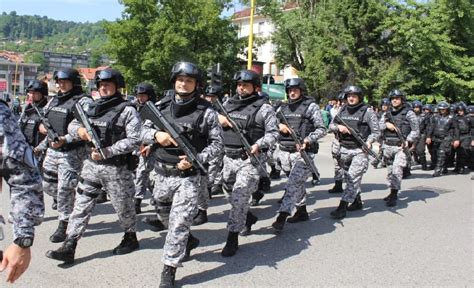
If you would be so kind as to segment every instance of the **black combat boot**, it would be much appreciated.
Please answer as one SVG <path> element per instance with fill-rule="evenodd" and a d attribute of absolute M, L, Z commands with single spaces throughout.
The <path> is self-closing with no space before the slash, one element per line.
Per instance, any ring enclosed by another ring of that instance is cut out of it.
<path fill-rule="evenodd" d="M 57 210 L 57 199 L 55 198 L 53 198 L 53 202 L 51 207 L 53 210 Z"/>
<path fill-rule="evenodd" d="M 204 210 L 198 209 L 198 212 L 196 216 L 194 217 L 192 225 L 195 226 L 203 224 L 208 222 L 207 214 L 207 210 Z"/>
<path fill-rule="evenodd" d="M 59 224 L 57 229 L 50 237 L 50 241 L 54 243 L 59 243 L 65 241 L 67 235 L 66 234 L 68 223 L 67 221 L 59 221 Z"/>
<path fill-rule="evenodd" d="M 242 236 L 246 236 L 250 235 L 251 231 L 251 226 L 257 222 L 258 220 L 258 218 L 249 211 L 248 210 L 247 214 L 245 226 L 244 230 L 239 234 Z"/>
<path fill-rule="evenodd" d="M 411 177 L 411 173 L 410 169 L 411 171 L 410 167 L 406 166 L 408 167 L 404 167 L 403 169 L 403 172 L 402 179 L 405 179 L 409 177 L 410 175 Z"/>
<path fill-rule="evenodd" d="M 338 208 L 331 212 L 330 215 L 335 219 L 341 219 L 345 218 L 348 204 L 348 202 L 341 200 L 339 205 Z"/>
<path fill-rule="evenodd" d="M 174 288 L 175 286 L 175 280 L 176 268 L 171 266 L 165 265 L 164 266 L 163 270 L 161 274 L 161 279 L 160 283 L 159 288 Z"/>
<path fill-rule="evenodd" d="M 275 232 L 279 232 L 284 229 L 283 228 L 287 218 L 288 218 L 290 214 L 285 212 L 280 212 L 275 222 L 273 224 L 272 222 L 272 227 L 277 231 Z"/>
<path fill-rule="evenodd" d="M 253 193 L 252 194 L 252 199 L 250 203 L 250 206 L 258 206 L 260 201 L 264 196 L 264 193 L 259 190 Z"/>
<path fill-rule="evenodd" d="M 363 208 L 363 204 L 361 199 L 360 192 L 356 197 L 353 203 L 352 203 L 348 206 L 346 210 L 348 211 L 352 211 L 361 210 Z"/>
<path fill-rule="evenodd" d="M 307 212 L 306 205 L 304 205 L 296 208 L 296 210 L 295 214 L 291 217 L 287 219 L 287 222 L 290 223 L 294 223 L 306 221 L 309 219 L 309 216 Z"/>
<path fill-rule="evenodd" d="M 275 166 L 271 166 L 270 178 L 275 180 L 276 179 L 280 179 L 281 177 L 281 170 L 276 169 L 276 167 Z"/>
<path fill-rule="evenodd" d="M 391 189 L 390 195 L 389 195 L 387 200 L 386 201 L 386 206 L 388 207 L 392 207 L 396 206 L 398 197 L 398 190 L 396 189 Z"/>
<path fill-rule="evenodd" d="M 107 193 L 105 191 L 101 191 L 96 199 L 96 203 L 99 204 L 100 204 L 104 203 L 108 201 L 107 197 Z"/>
<path fill-rule="evenodd" d="M 219 185 L 214 185 L 211 189 L 211 194 L 213 195 L 217 195 L 224 194 L 222 187 L 222 185 L 218 184 Z"/>
<path fill-rule="evenodd" d="M 135 211 L 137 215 L 142 213 L 141 206 L 142 199 L 140 198 L 134 198 Z"/>
<path fill-rule="evenodd" d="M 424 171 L 428 171 L 429 169 L 426 163 L 427 162 L 421 164 L 422 166 L 422 170 Z"/>
<path fill-rule="evenodd" d="M 224 257 L 229 257 L 235 255 L 235 254 L 238 249 L 238 237 L 239 233 L 237 232 L 229 232 L 228 234 L 227 241 L 225 246 L 221 252 L 221 255 Z"/>
<path fill-rule="evenodd" d="M 195 237 L 190 233 L 188 239 L 185 251 L 185 253 L 183 261 L 188 261 L 190 257 L 191 250 L 192 250 L 198 247 L 200 243 L 199 239 Z"/>
<path fill-rule="evenodd" d="M 136 236 L 136 232 L 125 232 L 125 233 L 121 242 L 118 246 L 113 249 L 113 254 L 116 255 L 121 255 L 130 253 L 135 250 L 139 248 L 139 244 Z"/>
<path fill-rule="evenodd" d="M 449 173 L 448 169 L 449 168 L 445 166 L 442 170 L 442 174 L 445 175 Z"/>
<path fill-rule="evenodd" d="M 155 232 L 166 230 L 166 226 L 158 219 L 155 217 L 145 217 L 142 221 L 142 222 L 151 226 L 150 229 L 151 230 Z"/>
<path fill-rule="evenodd" d="M 311 182 L 313 186 L 319 185 L 320 183 L 320 178 L 314 173 L 312 173 L 312 180 Z"/>
<path fill-rule="evenodd" d="M 436 177 L 438 177 L 442 175 L 442 169 L 440 169 L 436 168 L 434 174 L 431 176 Z"/>
<path fill-rule="evenodd" d="M 75 239 L 66 239 L 62 246 L 56 250 L 51 250 L 47 251 L 46 256 L 49 258 L 57 260 L 62 261 L 66 264 L 72 264 L 74 261 L 75 250 L 77 245 L 77 240 Z"/>
<path fill-rule="evenodd" d="M 465 168 L 464 167 L 460 167 L 458 170 L 457 174 L 464 174 L 465 172 Z"/>
<path fill-rule="evenodd" d="M 342 180 L 336 180 L 334 185 L 333 188 L 329 189 L 328 192 L 331 193 L 342 193 L 344 191 L 342 185 Z"/>

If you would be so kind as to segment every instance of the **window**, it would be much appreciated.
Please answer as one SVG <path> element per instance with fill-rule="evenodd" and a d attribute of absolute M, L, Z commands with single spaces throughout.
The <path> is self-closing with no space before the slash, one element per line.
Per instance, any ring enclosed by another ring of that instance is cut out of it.
<path fill-rule="evenodd" d="M 278 68 L 276 64 L 277 63 L 270 63 L 270 74 L 274 75 L 278 75 Z"/>

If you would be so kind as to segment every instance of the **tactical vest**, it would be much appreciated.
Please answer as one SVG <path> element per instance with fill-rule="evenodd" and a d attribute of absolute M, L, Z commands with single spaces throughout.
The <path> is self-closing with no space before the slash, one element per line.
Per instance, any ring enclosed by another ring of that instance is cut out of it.
<path fill-rule="evenodd" d="M 257 119 L 257 114 L 260 108 L 266 103 L 266 99 L 255 97 L 253 101 L 244 101 L 239 105 L 230 105 L 228 101 L 223 105 L 230 117 L 238 124 L 240 130 L 246 138 L 250 145 L 252 145 L 259 139 L 265 135 L 265 126 L 264 119 Z M 243 146 L 237 134 L 229 127 L 223 127 L 224 146 L 232 149 L 243 148 Z"/>
<path fill-rule="evenodd" d="M 50 103 L 49 108 L 45 113 L 45 115 L 54 130 L 59 136 L 63 136 L 68 134 L 67 129 L 68 125 L 74 119 L 73 110 L 75 103 L 81 98 L 85 96 L 82 94 L 76 94 L 71 92 L 71 95 L 66 96 L 65 95 L 66 99 L 61 99 L 57 96 L 53 98 L 52 102 Z"/>
<path fill-rule="evenodd" d="M 316 129 L 315 128 L 310 118 L 306 117 L 306 112 L 311 104 L 315 102 L 312 98 L 304 97 L 299 103 L 289 104 L 283 104 L 280 106 L 280 110 L 283 114 L 287 120 L 290 126 L 297 134 L 299 139 L 303 139 Z M 295 147 L 295 143 L 289 134 L 282 134 L 280 131 L 279 140 L 280 144 L 286 147 Z M 282 123 L 281 118 L 279 123 Z"/>
<path fill-rule="evenodd" d="M 339 113 L 339 115 L 352 129 L 356 130 L 365 142 L 370 134 L 370 127 L 367 122 L 364 121 L 365 114 L 368 108 L 368 106 L 364 104 L 357 110 L 350 113 L 350 107 L 348 110 L 348 105 L 344 105 Z M 349 134 L 345 134 L 338 132 L 338 137 L 340 144 L 346 148 L 351 149 L 359 148 L 361 146 L 353 136 Z M 336 120 L 336 124 L 340 124 Z"/>
<path fill-rule="evenodd" d="M 108 147 L 122 139 L 126 138 L 126 127 L 122 126 L 121 124 L 116 122 L 126 106 L 133 106 L 132 104 L 118 96 L 114 101 L 108 103 L 108 106 L 101 110 L 101 112 L 96 115 L 90 115 L 89 120 L 96 131 L 102 147 Z M 101 164 L 110 164 L 121 165 L 126 164 L 131 153 L 127 154 L 117 155 L 107 159 L 98 161 L 97 162 Z"/>
<path fill-rule="evenodd" d="M 188 103 L 180 104 L 174 103 L 172 99 L 168 98 L 163 100 L 158 104 L 157 108 L 162 112 L 165 117 L 180 133 L 184 137 L 189 140 L 193 147 L 187 147 L 199 154 L 208 144 L 208 135 L 207 126 L 203 125 L 205 120 L 204 117 L 206 110 L 211 106 L 208 102 L 200 98 L 195 98 Z M 157 160 L 162 163 L 175 165 L 180 162 L 179 156 L 186 154 L 178 147 L 172 145 L 165 147 L 158 146 L 155 153 Z"/>
<path fill-rule="evenodd" d="M 468 117 L 464 116 L 457 116 L 456 119 L 458 123 L 459 129 L 460 136 L 461 135 L 465 135 L 469 134 L 470 130 L 470 125 Z"/>
<path fill-rule="evenodd" d="M 451 123 L 452 116 L 443 116 L 439 115 L 435 117 L 434 116 L 433 123 L 434 127 L 433 134 L 434 138 L 443 140 L 444 138 L 448 136 Z"/>
<path fill-rule="evenodd" d="M 407 113 L 412 110 L 405 106 L 401 109 L 396 111 L 390 109 L 385 116 L 385 121 L 393 124 L 400 129 L 401 134 L 404 136 L 405 140 L 411 131 L 410 123 L 407 118 Z M 400 145 L 401 141 L 398 137 L 395 131 L 390 130 L 386 129 L 383 132 L 383 137 L 388 145 Z"/>
<path fill-rule="evenodd" d="M 25 108 L 24 115 L 20 120 L 20 128 L 25 137 L 27 141 L 32 147 L 36 147 L 46 136 L 40 133 L 39 134 L 40 117 L 30 103 Z M 47 101 L 41 101 L 38 106 L 39 110 L 42 111 L 42 109 L 46 104 Z"/>

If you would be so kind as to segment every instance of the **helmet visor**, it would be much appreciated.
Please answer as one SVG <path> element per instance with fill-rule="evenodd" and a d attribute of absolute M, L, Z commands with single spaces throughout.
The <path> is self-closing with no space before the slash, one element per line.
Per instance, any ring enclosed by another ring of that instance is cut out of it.
<path fill-rule="evenodd" d="M 186 75 L 195 76 L 199 75 L 199 71 L 196 66 L 192 65 L 189 63 L 183 62 L 179 62 L 181 63 L 176 63 L 172 68 L 172 69 L 171 73 L 177 75 Z"/>

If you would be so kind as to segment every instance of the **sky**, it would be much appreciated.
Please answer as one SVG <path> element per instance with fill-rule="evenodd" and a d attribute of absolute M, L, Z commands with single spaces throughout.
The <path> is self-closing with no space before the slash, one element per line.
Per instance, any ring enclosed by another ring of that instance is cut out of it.
<path fill-rule="evenodd" d="M 109 21 L 113 21 L 121 17 L 121 14 L 123 7 L 118 0 L 0 0 L 0 12 L 10 13 L 11 11 L 15 11 L 19 15 L 33 15 L 46 16 L 49 18 L 56 20 L 64 20 L 78 22 L 96 22 L 104 19 Z M 233 10 L 223 14 L 226 16 L 232 14 Z"/>

